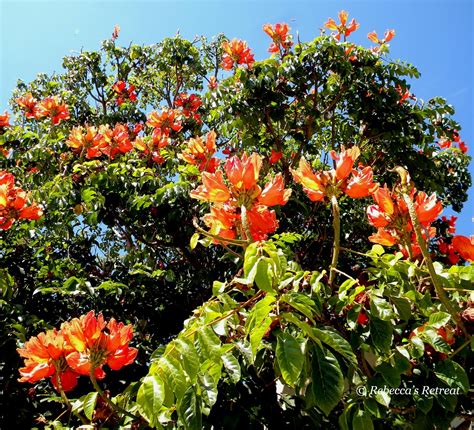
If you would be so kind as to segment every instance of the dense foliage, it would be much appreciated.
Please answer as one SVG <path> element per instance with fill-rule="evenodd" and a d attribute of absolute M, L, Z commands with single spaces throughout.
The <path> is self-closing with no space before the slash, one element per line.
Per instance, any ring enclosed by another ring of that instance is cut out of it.
<path fill-rule="evenodd" d="M 366 429 L 383 427 L 445 428 L 472 420 L 472 359 L 474 323 L 473 270 L 468 262 L 474 260 L 473 240 L 455 234 L 455 219 L 439 218 L 444 206 L 461 212 L 471 181 L 467 168 L 470 160 L 451 106 L 439 96 L 426 101 L 415 98 L 406 80 L 420 77 L 416 67 L 387 57 L 394 30 L 388 30 L 383 39 L 370 32 L 371 49 L 346 41 L 359 24 L 340 11 L 338 23 L 331 19 L 324 24 L 329 31 L 308 42 L 294 41 L 286 24 L 263 26 L 271 40 L 270 57 L 258 62 L 245 42 L 220 35 L 211 40 L 200 38 L 190 41 L 177 36 L 149 46 L 120 46 L 118 27 L 98 51 L 86 51 L 64 58 L 62 73 L 18 83 L 11 100 L 11 114 L 0 115 L 0 243 L 2 419 L 6 426 L 68 428 L 82 424 L 100 428 L 317 428 Z"/>

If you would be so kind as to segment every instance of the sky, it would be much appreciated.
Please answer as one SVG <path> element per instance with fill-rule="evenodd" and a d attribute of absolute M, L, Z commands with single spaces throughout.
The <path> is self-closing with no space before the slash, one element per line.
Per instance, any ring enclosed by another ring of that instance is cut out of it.
<path fill-rule="evenodd" d="M 414 82 L 411 90 L 416 96 L 425 100 L 435 96 L 445 97 L 456 109 L 455 119 L 462 125 L 461 137 L 470 148 L 469 155 L 474 156 L 473 121 L 473 63 L 474 59 L 473 0 L 295 0 L 211 1 L 191 0 L 155 1 L 88 0 L 82 1 L 0 0 L 0 113 L 8 108 L 8 100 L 18 78 L 28 82 L 39 72 L 61 72 L 62 57 L 82 50 L 97 50 L 104 39 L 109 38 L 116 23 L 121 27 L 119 42 L 126 46 L 131 42 L 139 44 L 152 44 L 179 32 L 183 37 L 192 38 L 196 35 L 212 36 L 220 33 L 246 40 L 255 53 L 256 60 L 266 58 L 270 39 L 262 32 L 262 24 L 269 23 L 286 22 L 290 24 L 293 34 L 298 33 L 302 41 L 310 40 L 319 34 L 320 29 L 329 16 L 336 19 L 338 10 L 345 9 L 362 25 L 349 39 L 355 43 L 371 46 L 365 35 L 374 29 L 381 36 L 386 29 L 396 29 L 396 35 L 391 44 L 390 58 L 400 58 L 417 66 L 421 73 L 421 78 Z M 458 218 L 457 233 L 467 235 L 474 234 L 474 187 L 471 187 L 468 200 Z M 474 178 L 474 161 L 469 168 Z M 443 214 L 451 215 L 448 207 Z"/>

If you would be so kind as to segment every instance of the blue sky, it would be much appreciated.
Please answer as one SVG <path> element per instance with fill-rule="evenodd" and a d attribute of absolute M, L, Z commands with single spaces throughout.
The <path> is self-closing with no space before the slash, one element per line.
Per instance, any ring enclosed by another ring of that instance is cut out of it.
<path fill-rule="evenodd" d="M 457 110 L 455 117 L 463 126 L 461 136 L 470 148 L 469 153 L 474 156 L 473 123 L 473 6 L 471 0 L 391 0 L 339 1 L 335 0 L 243 1 L 201 1 L 197 0 L 151 1 L 78 1 L 0 0 L 0 112 L 7 108 L 8 99 L 17 79 L 30 80 L 39 72 L 61 71 L 62 56 L 84 49 L 93 50 L 98 48 L 102 40 L 109 37 L 116 23 L 121 26 L 120 41 L 124 45 L 132 42 L 140 44 L 154 43 L 179 31 L 184 37 L 191 38 L 199 33 L 209 36 L 222 32 L 228 36 L 245 39 L 254 50 L 256 59 L 265 58 L 270 39 L 260 30 L 265 23 L 287 22 L 303 41 L 316 36 L 328 17 L 336 17 L 340 9 L 346 10 L 361 23 L 360 29 L 351 36 L 350 41 L 368 46 L 370 42 L 365 38 L 368 32 L 374 30 L 381 34 L 388 28 L 394 28 L 397 34 L 391 43 L 391 57 L 403 59 L 416 65 L 421 72 L 421 78 L 412 86 L 412 92 L 425 100 L 433 96 L 444 96 Z M 474 234 L 474 188 L 470 188 L 470 197 L 458 219 L 458 234 Z M 474 177 L 474 162 L 470 170 Z"/>

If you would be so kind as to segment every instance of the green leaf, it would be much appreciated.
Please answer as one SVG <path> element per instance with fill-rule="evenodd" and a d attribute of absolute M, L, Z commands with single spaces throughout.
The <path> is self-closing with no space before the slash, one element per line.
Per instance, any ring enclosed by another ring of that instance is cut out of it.
<path fill-rule="evenodd" d="M 392 340 L 393 329 L 392 324 L 388 321 L 383 321 L 376 318 L 370 318 L 370 331 L 373 343 L 376 348 L 383 352 L 387 352 L 390 348 Z"/>
<path fill-rule="evenodd" d="M 270 258 L 260 257 L 256 265 L 255 282 L 259 289 L 271 294 L 274 294 L 275 292 L 273 288 L 273 273 L 271 264 L 269 262 Z"/>
<path fill-rule="evenodd" d="M 241 368 L 239 362 L 236 357 L 231 353 L 233 352 L 229 352 L 223 355 L 222 356 L 222 360 L 223 364 L 233 383 L 237 383 L 240 380 L 241 376 Z"/>
<path fill-rule="evenodd" d="M 193 343 L 189 338 L 183 338 L 176 338 L 174 341 L 179 352 L 182 364 L 185 371 L 193 384 L 196 380 L 196 377 L 199 369 L 200 363 L 199 356 Z"/>
<path fill-rule="evenodd" d="M 323 351 L 323 349 L 315 345 L 312 349 L 312 390 L 316 406 L 323 411 L 327 417 L 331 411 L 340 402 L 344 389 L 343 376 L 339 364 L 333 355 L 328 351 Z"/>
<path fill-rule="evenodd" d="M 220 361 L 221 353 L 221 343 L 219 337 L 214 333 L 213 329 L 209 326 L 204 326 L 197 331 L 200 346 L 206 358 L 210 358 L 214 361 Z"/>
<path fill-rule="evenodd" d="M 429 316 L 429 325 L 434 326 L 432 327 L 440 328 L 441 326 L 445 326 L 450 320 L 451 319 L 451 315 L 450 314 L 445 312 L 440 311 L 434 313 Z"/>
<path fill-rule="evenodd" d="M 194 430 L 202 430 L 202 423 L 201 402 L 196 393 L 193 386 L 189 386 L 177 406 L 177 410 L 181 423 L 185 429 Z"/>
<path fill-rule="evenodd" d="M 314 316 L 317 315 L 319 316 L 320 314 L 318 310 L 314 301 L 306 295 L 301 293 L 295 292 L 291 292 L 282 295 L 281 300 L 300 312 L 314 323 Z"/>
<path fill-rule="evenodd" d="M 190 249 L 193 250 L 194 250 L 197 245 L 198 241 L 200 236 L 199 233 L 194 233 L 191 238 L 190 241 Z"/>
<path fill-rule="evenodd" d="M 90 420 L 91 420 L 95 409 L 98 395 L 98 392 L 92 392 L 83 397 L 83 408 L 85 416 Z"/>
<path fill-rule="evenodd" d="M 290 334 L 285 332 L 280 332 L 277 337 L 276 354 L 277 361 L 284 380 L 290 386 L 294 387 L 302 371 L 304 362 L 304 356 L 299 342 Z"/>
<path fill-rule="evenodd" d="M 315 336 L 325 344 L 333 350 L 341 355 L 348 363 L 350 365 L 357 367 L 357 359 L 348 341 L 347 341 L 338 333 L 330 329 L 326 328 L 321 329 L 314 327 L 312 330 Z"/>
<path fill-rule="evenodd" d="M 467 393 L 469 389 L 469 380 L 465 370 L 461 365 L 454 361 L 449 359 L 448 359 L 438 362 L 434 370 L 436 377 L 443 382 L 450 388 L 457 388 L 461 389 L 465 393 Z"/>
<path fill-rule="evenodd" d="M 165 395 L 165 390 L 163 381 L 156 375 L 149 375 L 144 377 L 143 381 L 137 393 L 137 402 L 141 407 L 146 417 L 150 422 L 150 424 L 156 423 L 158 419 L 158 413 L 163 403 Z"/>
<path fill-rule="evenodd" d="M 267 295 L 262 299 L 253 307 L 248 316 L 245 325 L 246 333 L 248 334 L 252 331 L 253 327 L 259 326 L 261 323 L 269 314 L 273 309 L 273 304 L 275 301 L 275 297 L 271 295 Z"/>
<path fill-rule="evenodd" d="M 399 316 L 401 320 L 408 321 L 411 317 L 411 305 L 410 301 L 406 298 L 396 297 L 390 297 L 391 300 L 394 304 Z"/>
<path fill-rule="evenodd" d="M 352 424 L 352 430 L 373 430 L 374 428 L 372 420 L 369 413 L 368 413 L 363 410 L 359 409 L 354 415 L 353 417 Z"/>
<path fill-rule="evenodd" d="M 256 264 L 258 259 L 257 252 L 257 241 L 248 246 L 245 252 L 243 270 L 244 268 L 244 276 L 252 283 L 255 276 L 256 270 Z"/>
<path fill-rule="evenodd" d="M 395 317 L 392 306 L 384 299 L 375 296 L 371 296 L 370 301 L 370 308 L 375 317 L 385 321 L 389 321 Z"/>
<path fill-rule="evenodd" d="M 253 356 L 254 360 L 257 352 L 260 348 L 262 339 L 266 332 L 269 328 L 272 322 L 272 318 L 268 317 L 261 321 L 260 325 L 254 327 L 250 332 L 250 343 L 252 351 Z"/>

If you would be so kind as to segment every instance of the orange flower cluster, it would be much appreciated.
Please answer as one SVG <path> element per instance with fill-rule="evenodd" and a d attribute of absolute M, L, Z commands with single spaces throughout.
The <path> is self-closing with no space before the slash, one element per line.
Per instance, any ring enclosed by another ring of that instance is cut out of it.
<path fill-rule="evenodd" d="M 341 24 L 338 24 L 330 17 L 324 25 L 324 26 L 330 30 L 336 31 L 334 37 L 338 40 L 340 40 L 341 35 L 344 35 L 344 39 L 350 35 L 353 32 L 358 29 L 360 25 L 354 18 L 347 24 L 348 16 L 348 12 L 341 10 L 338 14 L 339 19 Z"/>
<path fill-rule="evenodd" d="M 0 114 L 0 130 L 1 132 L 3 128 L 11 127 L 11 123 L 10 125 L 9 120 L 10 116 L 9 113 L 5 111 L 1 116 Z"/>
<path fill-rule="evenodd" d="M 218 170 L 214 173 L 202 172 L 202 179 L 203 185 L 191 192 L 191 197 L 212 203 L 211 212 L 204 217 L 204 222 L 210 229 L 210 233 L 225 239 L 232 239 L 239 236 L 245 239 L 262 240 L 266 239 L 267 235 L 274 232 L 278 227 L 275 211 L 267 209 L 272 206 L 286 204 L 291 194 L 291 189 L 285 189 L 281 173 L 277 174 L 263 189 L 257 184 L 262 166 L 262 159 L 256 152 L 249 156 L 245 154 L 240 158 L 236 156 L 227 159 L 224 168 L 227 178 L 227 184 L 225 183 L 223 171 Z"/>
<path fill-rule="evenodd" d="M 302 185 L 305 192 L 312 201 L 320 201 L 333 196 L 338 197 L 343 193 L 353 198 L 361 198 L 366 197 L 374 193 L 378 188 L 378 184 L 373 182 L 373 171 L 370 167 L 359 166 L 358 170 L 352 168 L 360 153 L 359 147 L 355 146 L 346 151 L 343 146 L 340 154 L 336 154 L 335 151 L 331 151 L 330 155 L 336 163 L 336 167 L 330 171 L 321 171 L 315 174 L 308 163 L 305 158 L 301 158 L 298 169 L 291 169 L 294 180 Z"/>
<path fill-rule="evenodd" d="M 219 160 L 212 156 L 217 152 L 216 143 L 216 134 L 213 130 L 206 134 L 205 142 L 204 140 L 204 136 L 190 139 L 187 143 L 187 147 L 182 152 L 180 157 L 188 163 L 198 166 L 199 170 L 214 173 L 219 163 Z"/>
<path fill-rule="evenodd" d="M 25 367 L 19 369 L 21 377 L 19 382 L 28 382 L 33 383 L 50 376 L 53 384 L 59 391 L 59 384 L 64 391 L 72 390 L 77 384 L 77 380 L 80 375 L 90 376 L 92 372 L 97 379 L 105 378 L 105 373 L 102 367 L 106 364 L 113 370 L 118 370 L 134 361 L 138 352 L 136 348 L 129 347 L 129 343 L 132 338 L 133 332 L 132 326 L 119 323 L 113 318 L 107 323 L 101 313 L 96 317 L 93 310 L 89 313 L 62 324 L 59 331 L 54 329 L 43 332 L 27 341 L 23 347 L 17 350 L 20 356 L 25 358 Z"/>
<path fill-rule="evenodd" d="M 367 212 L 369 223 L 378 229 L 376 234 L 369 237 L 369 241 L 385 246 L 392 246 L 398 243 L 402 252 L 407 256 L 407 249 L 410 245 L 414 257 L 418 256 L 421 252 L 416 242 L 412 224 L 407 207 L 402 197 L 396 192 L 392 192 L 386 187 L 380 188 L 372 195 L 377 205 L 372 205 L 367 208 Z M 420 223 L 429 237 L 434 237 L 436 231 L 434 227 L 430 227 L 431 223 L 440 215 L 443 209 L 441 202 L 438 201 L 435 192 L 429 197 L 425 192 L 412 190 L 411 197 L 414 201 L 415 209 Z"/>
<path fill-rule="evenodd" d="M 392 30 L 386 30 L 385 34 L 383 39 L 380 39 L 375 31 L 368 33 L 367 38 L 378 45 L 378 46 L 371 48 L 372 52 L 378 53 L 385 44 L 392 40 L 395 35 L 395 30 L 391 29 Z"/>
<path fill-rule="evenodd" d="M 196 112 L 202 104 L 201 99 L 196 94 L 192 94 L 189 96 L 185 93 L 180 93 L 176 98 L 174 102 L 175 106 L 182 108 L 182 113 L 185 118 L 192 118 L 198 122 L 201 122 L 200 115 Z"/>
<path fill-rule="evenodd" d="M 129 136 L 128 127 L 122 124 L 116 124 L 112 130 L 109 125 L 102 125 L 98 128 L 91 126 L 85 127 L 79 126 L 72 129 L 66 143 L 74 152 L 81 155 L 85 154 L 88 159 L 100 157 L 102 154 L 107 155 L 110 159 L 114 159 L 117 154 L 124 154 L 132 150 L 133 146 Z"/>
<path fill-rule="evenodd" d="M 28 206 L 27 203 L 27 193 L 21 188 L 15 186 L 15 180 L 14 175 L 5 171 L 0 171 L 0 229 L 5 230 L 9 229 L 11 227 L 15 220 L 20 219 L 37 220 L 42 216 L 43 212 L 41 208 L 35 203 Z"/>
<path fill-rule="evenodd" d="M 133 102 L 137 102 L 137 95 L 135 92 L 135 85 L 129 85 L 127 89 L 127 83 L 123 81 L 117 81 L 112 87 L 116 97 L 117 105 L 120 106 L 127 100 Z"/>
<path fill-rule="evenodd" d="M 453 136 L 452 140 L 449 139 L 445 137 L 440 139 L 437 144 L 442 149 L 447 149 L 453 147 L 453 142 L 458 144 L 459 149 L 464 153 L 467 153 L 468 149 L 468 148 L 464 141 L 462 141 L 459 134 L 457 130 L 453 130 Z"/>
<path fill-rule="evenodd" d="M 450 244 L 443 239 L 438 240 L 438 248 L 440 253 L 445 255 L 449 261 L 453 265 L 458 263 L 461 257 L 467 261 L 474 262 L 474 236 L 468 237 L 460 235 L 457 235 L 451 238 Z"/>
<path fill-rule="evenodd" d="M 406 87 L 404 90 L 400 85 L 397 85 L 396 90 L 399 94 L 400 96 L 400 100 L 396 103 L 400 104 L 404 104 L 407 99 L 413 99 L 415 98 Z"/>
<path fill-rule="evenodd" d="M 230 42 L 226 41 L 222 43 L 222 48 L 224 52 L 222 62 L 222 68 L 225 70 L 231 70 L 235 64 L 238 65 L 245 64 L 250 69 L 255 61 L 253 54 L 245 41 L 234 39 Z"/>
<path fill-rule="evenodd" d="M 266 24 L 263 26 L 263 30 L 273 41 L 268 50 L 268 52 L 273 53 L 279 53 L 287 51 L 291 47 L 293 43 L 291 40 L 291 35 L 288 34 L 289 30 L 288 24 L 284 23 L 278 23 L 274 25 Z"/>
<path fill-rule="evenodd" d="M 45 117 L 49 117 L 54 125 L 58 125 L 63 120 L 68 120 L 70 116 L 67 104 L 62 104 L 57 96 L 47 97 L 39 102 L 34 98 L 30 92 L 23 97 L 19 97 L 16 101 L 25 114 L 25 117 L 30 118 L 39 119 Z"/>
<path fill-rule="evenodd" d="M 178 132 L 182 130 L 182 124 L 180 112 L 174 109 L 164 109 L 161 113 L 154 111 L 148 115 L 148 120 L 146 123 L 148 126 L 153 127 L 153 144 L 159 148 L 165 147 L 169 144 L 170 140 L 169 136 L 171 131 Z"/>

